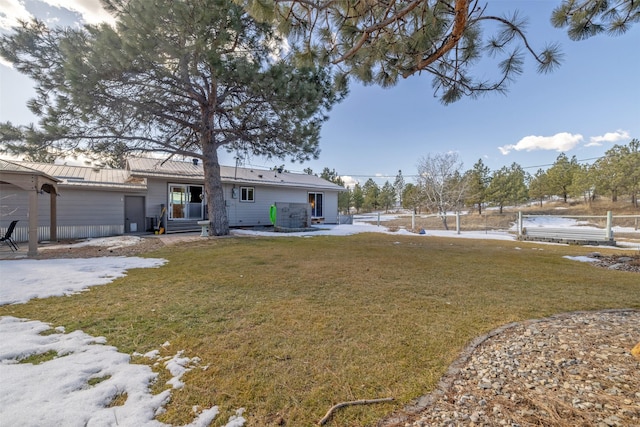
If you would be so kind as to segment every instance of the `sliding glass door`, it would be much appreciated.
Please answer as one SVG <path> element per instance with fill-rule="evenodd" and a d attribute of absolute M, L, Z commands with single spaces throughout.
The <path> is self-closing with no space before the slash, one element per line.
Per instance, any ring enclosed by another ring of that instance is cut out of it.
<path fill-rule="evenodd" d="M 312 218 L 323 218 L 323 193 L 309 193 L 308 196 L 309 203 L 311 206 L 311 214 Z"/>
<path fill-rule="evenodd" d="M 204 218 L 204 191 L 203 186 L 196 185 L 176 184 L 169 184 L 169 210 L 169 219 L 176 220 L 199 220 Z"/>

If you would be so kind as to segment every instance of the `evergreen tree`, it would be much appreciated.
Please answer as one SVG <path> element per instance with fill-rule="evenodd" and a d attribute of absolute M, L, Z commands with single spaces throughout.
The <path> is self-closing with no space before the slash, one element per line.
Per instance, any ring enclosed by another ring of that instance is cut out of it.
<path fill-rule="evenodd" d="M 364 193 L 362 188 L 359 183 L 355 183 L 353 191 L 351 196 L 352 198 L 352 204 L 356 211 L 358 214 L 363 207 L 364 205 Z"/>
<path fill-rule="evenodd" d="M 405 185 L 402 198 L 403 203 L 402 207 L 406 209 L 411 209 L 414 213 L 418 213 L 420 208 L 424 202 L 424 195 L 419 186 L 411 183 Z"/>
<path fill-rule="evenodd" d="M 466 204 L 470 206 L 477 206 L 478 214 L 482 215 L 482 207 L 486 200 L 486 194 L 489 183 L 491 180 L 490 169 L 483 163 L 482 159 L 479 159 L 472 169 L 466 172 L 467 186 L 467 192 L 465 199 Z"/>
<path fill-rule="evenodd" d="M 611 200 L 616 203 L 620 194 L 628 194 L 634 206 L 638 207 L 638 194 L 640 191 L 640 141 L 634 139 L 627 146 L 615 145 L 605 153 L 605 156 L 597 160 L 594 166 L 596 170 L 596 187 L 598 192 L 610 194 Z"/>
<path fill-rule="evenodd" d="M 550 194 L 560 196 L 562 197 L 565 203 L 568 201 L 569 189 L 572 183 L 573 175 L 576 170 L 579 166 L 574 155 L 571 160 L 562 152 L 557 158 L 553 165 L 546 171 L 548 188 L 550 190 Z"/>
<path fill-rule="evenodd" d="M 346 0 L 317 1 L 295 0 L 240 0 L 254 16 L 267 22 L 280 22 L 279 30 L 290 37 L 290 45 L 302 60 L 314 61 L 319 59 L 328 65 L 337 66 L 351 77 L 359 80 L 365 84 L 377 84 L 386 87 L 396 84 L 400 79 L 419 74 L 429 75 L 433 78 L 432 87 L 444 103 L 454 102 L 464 96 L 476 97 L 492 91 L 505 91 L 508 84 L 523 71 L 526 54 L 536 62 L 538 72 L 549 72 L 558 65 L 561 57 L 558 45 L 550 44 L 540 51 L 534 50 L 526 34 L 527 19 L 515 11 L 500 16 L 490 15 L 482 4 L 468 0 L 370 1 L 366 2 Z M 566 28 L 570 38 L 581 40 L 603 32 L 611 34 L 622 34 L 640 20 L 638 0 L 607 1 L 603 0 L 562 0 L 552 14 L 552 23 L 558 28 Z M 482 58 L 494 58 L 495 77 L 486 77 L 487 62 L 474 74 L 474 68 Z"/>
<path fill-rule="evenodd" d="M 582 197 L 587 204 L 591 204 L 592 199 L 594 196 L 595 183 L 593 171 L 593 167 L 585 164 L 586 165 L 579 165 L 574 172 L 572 182 L 569 190 L 571 195 L 577 197 Z"/>
<path fill-rule="evenodd" d="M 543 204 L 544 198 L 550 194 L 548 187 L 546 170 L 545 172 L 543 169 L 538 169 L 535 175 L 529 179 L 529 183 L 528 190 L 530 197 L 531 197 L 539 201 L 541 208 Z"/>
<path fill-rule="evenodd" d="M 344 182 L 342 179 L 338 174 L 335 169 L 331 170 L 327 167 L 325 167 L 321 173 L 319 178 L 322 178 L 330 182 L 334 183 L 338 185 L 344 186 Z"/>
<path fill-rule="evenodd" d="M 229 229 L 220 175 L 218 150 L 249 152 L 257 155 L 302 161 L 317 157 L 320 127 L 328 110 L 345 94 L 333 85 L 332 76 L 323 68 L 309 64 L 300 68 L 279 52 L 283 41 L 271 24 L 257 22 L 232 0 L 103 0 L 116 19 L 116 25 L 86 26 L 82 28 L 50 28 L 38 21 L 23 24 L 11 34 L 0 37 L 0 55 L 36 82 L 36 98 L 29 103 L 30 110 L 40 118 L 40 126 L 16 126 L 6 123 L 0 125 L 0 139 L 14 153 L 30 147 L 46 147 L 53 153 L 79 149 L 112 157 L 125 153 L 159 153 L 167 157 L 178 155 L 202 159 L 211 235 L 225 235 Z"/>
<path fill-rule="evenodd" d="M 351 204 L 353 200 L 353 193 L 351 189 L 347 187 L 345 191 L 338 193 L 338 211 L 348 215 L 350 212 Z"/>
<path fill-rule="evenodd" d="M 638 208 L 640 204 L 639 200 L 640 192 L 640 140 L 634 138 L 628 145 L 628 155 L 625 160 L 624 169 L 626 171 L 627 181 L 626 187 L 628 193 L 631 197 L 631 201 L 636 208 Z"/>
<path fill-rule="evenodd" d="M 385 210 L 387 213 L 391 207 L 395 206 L 396 200 L 396 190 L 392 184 L 388 181 L 386 181 L 382 188 L 380 192 L 379 199 L 380 204 Z"/>
<path fill-rule="evenodd" d="M 510 167 L 505 166 L 494 172 L 487 191 L 489 200 L 499 206 L 499 211 L 502 215 L 504 206 L 508 204 L 514 205 L 518 205 L 526 201 L 528 197 L 527 187 L 525 181 L 526 175 L 521 166 L 516 163 L 512 163 Z"/>
<path fill-rule="evenodd" d="M 526 20 L 516 12 L 506 16 L 496 16 L 486 13 L 486 9 L 469 0 L 422 0 L 407 2 L 393 0 L 385 2 L 276 0 L 272 1 L 245 0 L 241 1 L 254 16 L 267 22 L 280 22 L 279 30 L 289 37 L 292 48 L 302 60 L 311 61 L 319 59 L 330 65 L 337 66 L 351 77 L 367 84 L 376 84 L 386 87 L 394 85 L 401 79 L 422 73 L 431 75 L 436 93 L 444 103 L 454 102 L 465 96 L 477 96 L 492 91 L 504 91 L 509 83 L 523 71 L 523 64 L 527 53 L 535 61 L 540 72 L 552 71 L 559 63 L 560 55 L 558 45 L 550 44 L 540 51 L 533 50 L 525 32 Z M 495 58 L 496 78 L 487 78 L 485 71 L 476 77 L 473 68 L 482 57 Z"/>
<path fill-rule="evenodd" d="M 402 206 L 402 198 L 405 185 L 405 182 L 401 170 L 399 170 L 394 182 L 393 185 L 395 192 L 395 199 L 397 203 L 401 206 Z"/>
<path fill-rule="evenodd" d="M 380 201 L 379 199 L 380 193 L 380 189 L 373 179 L 369 178 L 365 183 L 363 187 L 364 204 L 363 206 L 366 211 L 374 211 L 378 209 L 380 205 Z"/>

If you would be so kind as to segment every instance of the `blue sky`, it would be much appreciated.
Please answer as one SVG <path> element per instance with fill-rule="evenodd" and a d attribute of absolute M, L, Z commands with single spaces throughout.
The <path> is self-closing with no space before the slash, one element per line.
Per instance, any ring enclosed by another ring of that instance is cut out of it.
<path fill-rule="evenodd" d="M 549 25 L 549 16 L 559 0 L 488 1 L 489 10 L 499 14 L 516 8 L 529 19 L 528 34 L 532 46 L 541 50 L 547 43 L 560 42 L 564 56 L 562 67 L 549 74 L 537 74 L 532 58 L 526 58 L 525 73 L 515 81 L 506 95 L 492 94 L 474 100 L 464 99 L 452 105 L 444 106 L 433 96 L 430 74 L 410 77 L 389 89 L 354 84 L 347 99 L 333 109 L 322 130 L 320 158 L 302 165 L 285 161 L 286 169 L 299 172 L 308 166 L 318 173 L 326 166 L 363 183 L 371 176 L 381 184 L 387 179 L 392 181 L 400 169 L 409 183 L 421 157 L 455 151 L 467 170 L 481 158 L 492 171 L 516 162 L 533 174 L 540 167 L 546 169 L 561 152 L 591 162 L 615 144 L 626 144 L 633 138 L 640 138 L 640 80 L 637 76 L 640 66 L 640 24 L 622 36 L 612 37 L 604 35 L 579 42 L 570 41 L 563 31 Z M 18 15 L 25 18 L 32 14 L 60 23 L 79 21 L 95 22 L 104 18 L 96 6 L 98 0 L 0 0 L 0 27 L 8 27 Z M 24 103 L 33 94 L 31 81 L 5 65 L 0 65 L 0 120 L 24 124 L 34 121 Z M 270 167 L 284 162 L 253 157 L 245 160 L 247 165 Z M 222 163 L 234 164 L 233 154 L 221 153 Z M 493 70 L 480 64 L 479 74 L 490 77 Z"/>

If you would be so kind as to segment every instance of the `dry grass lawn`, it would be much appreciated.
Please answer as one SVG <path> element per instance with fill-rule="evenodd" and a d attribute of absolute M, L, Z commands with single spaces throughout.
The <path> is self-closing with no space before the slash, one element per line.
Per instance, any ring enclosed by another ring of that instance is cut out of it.
<path fill-rule="evenodd" d="M 569 311 L 614 308 L 640 308 L 640 281 L 637 274 L 605 270 L 562 257 L 589 253 L 594 249 L 504 241 L 484 241 L 373 234 L 344 237 L 224 238 L 170 246 L 147 256 L 168 258 L 169 263 L 161 268 L 132 270 L 127 277 L 74 296 L 32 301 L 26 304 L 0 307 L 0 314 L 40 320 L 108 338 L 108 343 L 127 353 L 151 351 L 169 340 L 170 348 L 161 351 L 166 355 L 183 349 L 188 357 L 199 356 L 208 370 L 194 370 L 185 376 L 186 388 L 175 393 L 160 421 L 180 425 L 192 420 L 192 406 L 220 405 L 219 425 L 239 407 L 245 407 L 249 426 L 309 426 L 315 424 L 333 404 L 348 400 L 394 397 L 394 403 L 348 407 L 337 412 L 328 426 L 370 426 L 382 417 L 432 389 L 451 362 L 471 339 L 505 323 Z"/>

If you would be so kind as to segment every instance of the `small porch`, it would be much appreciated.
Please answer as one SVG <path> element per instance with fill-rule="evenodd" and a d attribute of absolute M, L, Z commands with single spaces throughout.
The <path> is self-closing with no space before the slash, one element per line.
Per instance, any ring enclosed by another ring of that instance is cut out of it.
<path fill-rule="evenodd" d="M 38 215 L 38 195 L 45 193 L 50 194 L 50 217 L 49 232 L 50 240 L 54 241 L 57 240 L 57 197 L 59 193 L 56 185 L 62 181 L 42 172 L 17 164 L 4 160 L 0 160 L 0 168 L 2 175 L 0 182 L 4 188 L 13 188 L 28 192 L 29 204 L 27 216 L 28 228 L 28 246 L 27 255 L 31 257 L 37 255 L 38 247 L 38 230 L 39 226 Z M 2 218 L 3 223 L 12 219 L 12 212 L 2 212 Z"/>

